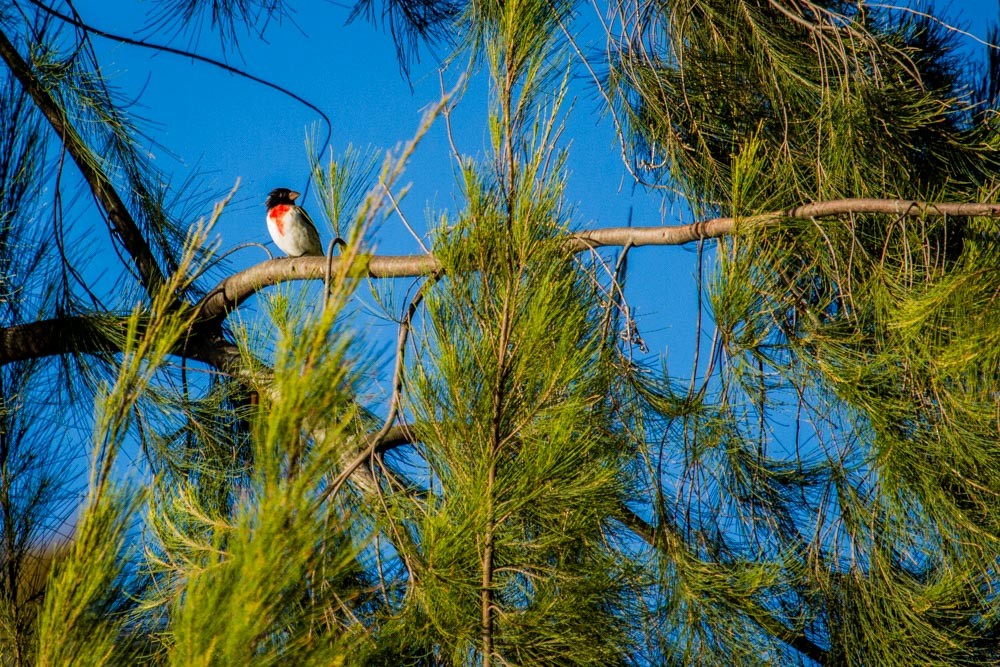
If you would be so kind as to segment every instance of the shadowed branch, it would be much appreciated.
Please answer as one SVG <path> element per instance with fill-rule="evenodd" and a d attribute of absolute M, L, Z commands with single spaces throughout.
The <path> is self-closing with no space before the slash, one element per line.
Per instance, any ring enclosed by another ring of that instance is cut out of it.
<path fill-rule="evenodd" d="M 96 162 L 92 152 L 66 117 L 61 107 L 52 97 L 3 32 L 0 32 L 0 56 L 4 61 L 49 122 L 88 184 L 96 200 L 105 211 L 112 228 L 121 240 L 123 246 L 134 262 L 144 288 L 151 297 L 159 292 L 165 281 L 164 276 L 150 248 L 129 211 L 107 175 Z"/>

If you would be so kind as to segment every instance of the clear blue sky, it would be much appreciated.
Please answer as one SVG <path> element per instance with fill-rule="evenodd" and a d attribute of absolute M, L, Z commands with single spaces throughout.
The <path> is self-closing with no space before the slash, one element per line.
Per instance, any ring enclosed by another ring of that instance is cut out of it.
<path fill-rule="evenodd" d="M 226 249 L 248 241 L 269 242 L 264 223 L 263 197 L 275 186 L 305 187 L 308 167 L 303 140 L 310 128 L 322 130 L 315 113 L 276 92 L 199 63 L 97 39 L 108 79 L 137 102 L 136 112 L 152 121 L 149 130 L 161 145 L 148 148 L 159 166 L 178 184 L 196 170 L 217 194 L 228 190 L 240 178 L 240 191 L 216 229 Z M 424 108 L 441 95 L 436 60 L 425 51 L 412 70 L 412 88 L 401 76 L 391 39 L 362 20 L 346 26 L 347 9 L 326 2 L 293 2 L 291 19 L 268 27 L 266 44 L 252 37 L 243 39 L 241 51 L 227 55 L 234 65 L 291 89 L 327 112 L 333 124 L 332 148 L 339 153 L 349 144 L 390 148 L 412 136 Z M 610 121 L 598 119 L 599 104 L 586 79 L 574 83 L 575 101 L 565 136 L 572 139 L 568 199 L 577 206 L 577 226 L 623 226 L 632 205 L 634 225 L 672 224 L 691 221 L 683 207 L 663 203 L 659 196 L 633 192 L 623 170 Z M 690 352 L 694 303 L 694 254 L 691 249 L 663 248 L 636 251 L 631 258 L 630 291 L 641 331 L 655 356 L 667 350 L 683 369 Z M 402 208 L 417 231 L 424 234 L 429 225 L 428 211 L 459 210 L 453 195 L 452 163 L 443 124 L 438 124 L 426 138 L 403 180 L 414 185 Z M 461 152 L 474 155 L 487 154 L 485 81 L 480 77 L 460 104 L 454 118 L 455 136 Z M 105 30 L 133 36 L 146 22 L 147 3 L 80 0 L 76 5 L 85 20 Z M 958 25 L 985 39 L 987 22 L 997 15 L 997 0 L 957 0 L 953 2 L 913 2 L 914 9 L 943 8 Z M 377 234 L 377 249 L 386 254 L 418 252 L 420 248 L 397 218 L 389 218 Z M 180 43 L 208 56 L 223 57 L 217 39 L 206 30 L 196 44 Z M 266 258 L 260 249 L 247 249 L 231 258 L 234 271 Z M 457 72 L 446 73 L 446 86 L 455 82 Z M 304 206 L 316 211 L 316 204 L 309 197 Z M 320 229 L 325 241 L 331 237 L 329 229 Z M 138 33 L 140 37 L 158 38 L 156 34 Z M 966 38 L 971 49 L 982 48 Z M 210 201 L 200 211 L 210 211 Z"/>

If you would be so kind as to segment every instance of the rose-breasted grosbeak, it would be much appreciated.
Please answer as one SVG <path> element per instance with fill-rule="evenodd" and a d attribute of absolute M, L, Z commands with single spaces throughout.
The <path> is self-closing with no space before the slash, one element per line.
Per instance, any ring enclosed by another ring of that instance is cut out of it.
<path fill-rule="evenodd" d="M 292 191 L 287 188 L 278 188 L 271 191 L 266 200 L 267 214 L 266 218 L 268 230 L 274 242 L 283 252 L 292 257 L 308 255 L 320 256 L 324 255 L 316 227 L 304 209 L 294 204 L 294 200 L 300 196 L 298 192 Z"/>

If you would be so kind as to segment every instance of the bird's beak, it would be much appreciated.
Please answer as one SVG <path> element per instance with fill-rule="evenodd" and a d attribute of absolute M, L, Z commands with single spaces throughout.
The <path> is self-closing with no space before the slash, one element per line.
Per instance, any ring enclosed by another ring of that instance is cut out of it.
<path fill-rule="evenodd" d="M 290 191 L 288 196 L 290 200 L 294 202 L 300 195 L 300 193 L 294 191 Z"/>

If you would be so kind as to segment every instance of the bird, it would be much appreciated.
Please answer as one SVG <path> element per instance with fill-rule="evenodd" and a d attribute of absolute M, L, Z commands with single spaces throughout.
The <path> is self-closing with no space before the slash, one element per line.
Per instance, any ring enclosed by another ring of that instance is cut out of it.
<path fill-rule="evenodd" d="M 275 244 L 290 257 L 313 256 L 320 256 L 324 255 L 316 226 L 302 207 L 293 203 L 301 194 L 286 188 L 276 188 L 270 192 L 265 202 L 267 210 L 266 222 L 268 230 Z"/>

